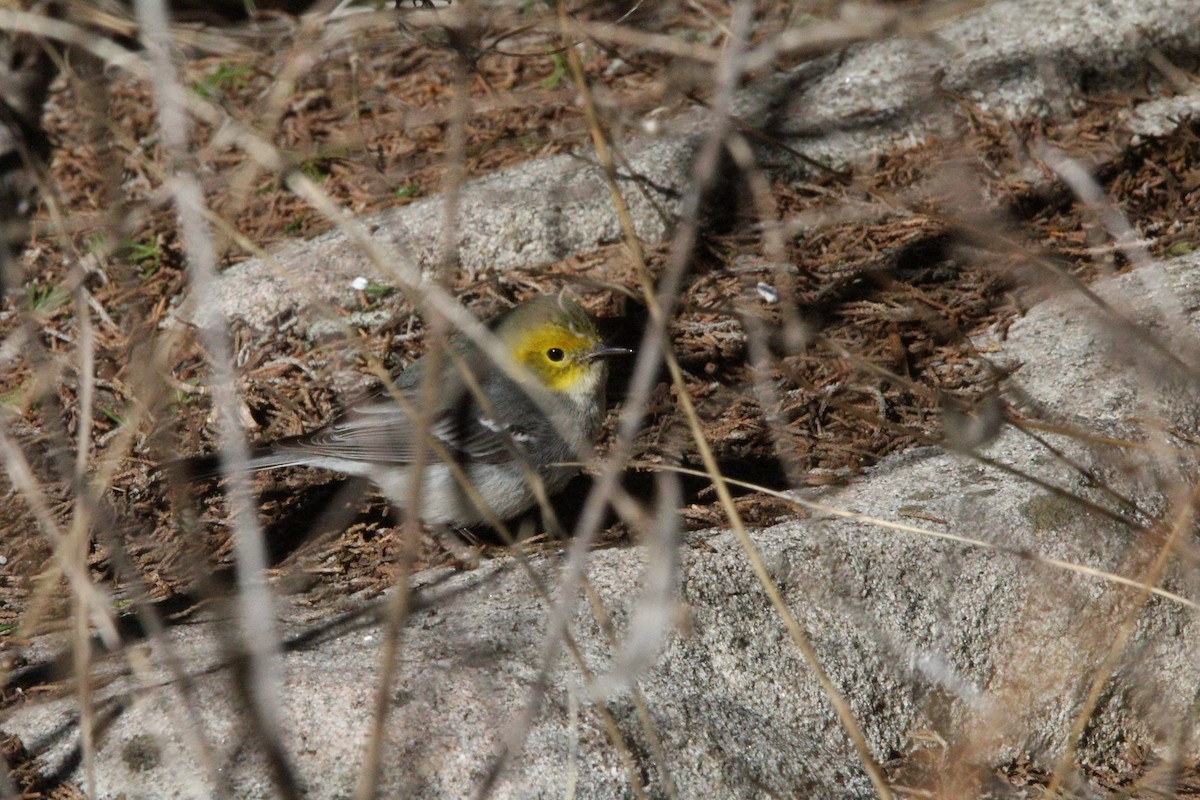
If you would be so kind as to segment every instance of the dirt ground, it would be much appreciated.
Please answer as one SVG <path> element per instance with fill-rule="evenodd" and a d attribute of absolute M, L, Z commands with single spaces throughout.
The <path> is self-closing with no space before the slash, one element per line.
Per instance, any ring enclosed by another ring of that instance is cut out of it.
<path fill-rule="evenodd" d="M 972 408 L 992 391 L 998 374 L 969 338 L 990 326 L 1008 324 L 1043 290 L 1038 265 L 1055 264 L 1084 279 L 1126 267 L 1065 189 L 1029 183 L 1030 141 L 1046 141 L 1093 165 L 1098 179 L 1159 256 L 1188 252 L 1200 239 L 1200 126 L 1130 149 L 1115 112 L 1144 97 L 1087 96 L 1073 119 L 1015 125 L 963 104 L 964 130 L 954 141 L 927 140 L 844 174 L 829 171 L 807 183 L 776 180 L 770 188 L 778 219 L 821 221 L 788 238 L 782 265 L 766 257 L 761 227 L 751 211 L 715 215 L 707 228 L 672 325 L 671 340 L 725 475 L 770 488 L 843 483 L 891 452 L 941 440 L 941 412 L 948 406 Z M 463 164 L 468 178 L 554 153 L 589 150 L 588 130 L 562 56 L 544 36 L 490 29 L 458 51 L 445 37 L 397 26 L 361 32 L 299 64 L 310 34 L 279 16 L 263 34 L 232 36 L 227 53 L 194 52 L 186 64 L 186 85 L 268 136 L 345 208 L 360 214 L 415 201 L 444 187 L 455 82 L 470 89 Z M 44 120 L 54 143 L 51 200 L 44 204 L 24 259 L 28 280 L 4 299 L 0 342 L 20 345 L 0 375 L 0 403 L 60 526 L 69 525 L 73 496 L 59 456 L 77 432 L 79 323 L 68 287 L 73 263 L 84 264 L 92 299 L 97 385 L 90 442 L 103 457 L 141 396 L 130 371 L 187 285 L 174 213 L 162 192 L 164 164 L 149 87 L 111 71 L 98 84 L 95 65 L 77 56 L 54 87 Z M 214 438 L 203 348 L 188 334 L 171 353 L 168 393 L 149 408 L 104 497 L 115 539 L 96 535 L 87 557 L 94 579 L 122 598 L 132 582 L 122 558 L 163 607 L 183 614 L 212 589 L 233 558 L 217 485 L 172 486 L 155 468 L 171 456 L 210 450 Z M 332 607 L 347 595 L 370 596 L 390 586 L 405 541 L 385 502 L 367 488 L 311 469 L 257 477 L 276 583 L 295 603 Z M 255 440 L 313 430 L 366 388 L 366 359 L 340 340 L 311 342 L 284 321 L 266 337 L 234 329 L 237 375 Z M 583 297 L 615 344 L 636 344 L 644 314 L 624 247 L 615 245 L 556 264 L 449 281 L 457 297 L 482 316 L 565 285 Z M 201 124 L 194 133 L 196 159 L 211 208 L 232 230 L 261 248 L 328 227 L 304 202 Z M 14 667 L 14 645 L 65 620 L 70 595 L 52 561 L 53 544 L 0 474 L 0 645 Z M 618 143 L 635 136 L 646 113 L 669 116 L 705 99 L 708 87 L 665 55 L 646 48 L 589 46 L 583 50 L 587 79 L 596 87 Z M 369 287 L 356 310 L 394 309 L 357 344 L 397 370 L 421 353 L 423 325 L 388 287 Z M 666 380 L 655 391 L 635 453 L 637 462 L 702 467 Z M 1009 226 L 1010 247 L 998 248 L 949 212 L 956 198 L 937 178 L 964 161 Z M 505 552 L 487 531 L 428 533 L 420 541 L 418 565 L 462 567 Z M 639 24 L 656 33 L 709 42 L 722 35 L 702 2 L 670 12 L 647 11 Z M 684 516 L 691 529 L 722 525 L 726 516 L 705 480 L 687 480 Z M 770 330 L 766 381 L 777 401 L 765 414 L 747 346 L 748 318 Z M 735 502 L 749 524 L 765 525 L 797 511 L 766 495 L 741 488 Z M 234 237 L 217 234 L 223 265 L 251 255 Z M 630 469 L 627 484 L 636 495 L 650 490 L 650 469 Z M 605 547 L 629 542 L 629 532 L 614 521 L 602 538 Z M 610 401 L 619 409 L 628 367 L 614 375 Z M 791 292 L 795 315 L 764 298 Z M 662 267 L 667 248 L 649 247 L 652 268 Z M 26 797 L 68 796 L 42 791 L 30 777 Z M 576 509 L 569 498 L 558 506 L 568 526 Z M 764 19 L 779 5 L 761 2 Z M 298 69 L 294 87 L 280 77 Z"/>

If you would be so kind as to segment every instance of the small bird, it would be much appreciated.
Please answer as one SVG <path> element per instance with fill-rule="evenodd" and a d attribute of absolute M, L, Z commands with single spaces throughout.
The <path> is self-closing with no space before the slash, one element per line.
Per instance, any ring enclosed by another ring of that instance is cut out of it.
<path fill-rule="evenodd" d="M 543 297 L 521 304 L 486 323 L 515 362 L 526 367 L 533 378 L 531 387 L 521 385 L 464 334 L 452 337 L 437 366 L 438 401 L 430 416 L 428 432 L 437 443 L 426 454 L 417 515 L 427 523 L 464 527 L 487 521 L 489 513 L 504 521 L 536 505 L 536 494 L 527 477 L 530 469 L 540 477 L 548 496 L 562 489 L 578 470 L 561 463 L 576 461 L 594 445 L 605 411 L 608 358 L 632 353 L 630 349 L 606 346 L 583 307 L 563 297 Z M 283 439 L 254 450 L 245 466 L 252 471 L 303 465 L 371 478 L 393 502 L 403 505 L 409 500 L 411 467 L 420 448 L 418 422 L 385 388 L 358 405 L 353 405 L 331 423 L 309 434 Z M 394 386 L 410 407 L 417 404 L 432 361 L 426 354 L 398 375 Z M 220 458 L 211 454 L 183 460 L 183 469 L 192 480 L 220 475 Z M 443 458 L 454 461 L 487 509 L 481 509 Z M 487 402 L 481 402 L 454 362 L 470 373 Z"/>

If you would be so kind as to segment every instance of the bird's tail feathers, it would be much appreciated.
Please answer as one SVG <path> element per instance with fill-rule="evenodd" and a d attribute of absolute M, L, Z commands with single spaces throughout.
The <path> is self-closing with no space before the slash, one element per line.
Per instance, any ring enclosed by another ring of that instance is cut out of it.
<path fill-rule="evenodd" d="M 219 452 L 182 458 L 168 463 L 164 468 L 165 474 L 185 482 L 195 482 L 222 477 L 225 473 L 226 461 Z M 271 448 L 258 448 L 251 451 L 244 467 L 248 472 L 254 472 L 297 465 L 305 462 L 304 458 L 296 453 L 275 450 Z"/>

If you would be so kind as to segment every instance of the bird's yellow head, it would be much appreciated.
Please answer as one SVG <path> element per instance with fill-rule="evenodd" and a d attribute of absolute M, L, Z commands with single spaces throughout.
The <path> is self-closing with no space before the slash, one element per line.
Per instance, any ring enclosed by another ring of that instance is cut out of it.
<path fill-rule="evenodd" d="M 529 369 L 549 391 L 576 397 L 590 397 L 602 389 L 607 373 L 606 358 L 631 353 L 626 349 L 605 346 L 593 322 L 580 305 L 561 297 L 535 299 L 516 307 L 503 318 L 496 332 L 511 350 L 514 359 Z"/>

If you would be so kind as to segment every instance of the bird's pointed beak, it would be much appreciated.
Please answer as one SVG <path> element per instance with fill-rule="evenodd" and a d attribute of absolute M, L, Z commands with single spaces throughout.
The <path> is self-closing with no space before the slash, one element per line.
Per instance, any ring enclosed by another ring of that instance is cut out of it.
<path fill-rule="evenodd" d="M 601 342 L 591 351 L 586 356 L 587 361 L 591 361 L 619 356 L 631 355 L 634 351 L 628 348 L 607 346 Z"/>

